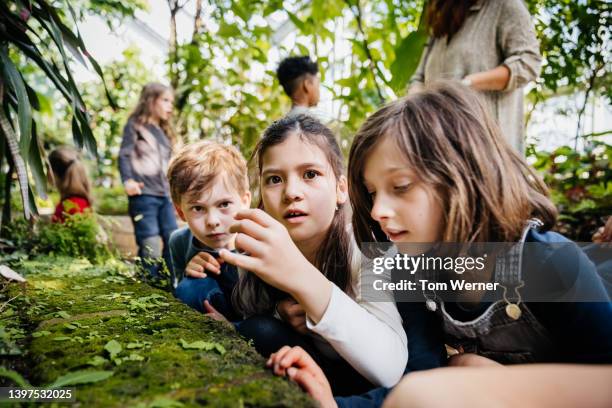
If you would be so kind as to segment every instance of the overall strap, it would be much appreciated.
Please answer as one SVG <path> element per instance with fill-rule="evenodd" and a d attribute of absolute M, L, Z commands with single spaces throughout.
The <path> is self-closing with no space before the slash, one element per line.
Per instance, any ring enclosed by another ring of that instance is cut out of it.
<path fill-rule="evenodd" d="M 509 316 L 515 319 L 519 319 L 521 312 L 518 306 L 521 302 L 521 297 L 519 289 L 524 286 L 524 282 L 522 274 L 522 269 L 524 246 L 527 235 L 532 228 L 536 229 L 544 225 L 540 220 L 534 218 L 527 221 L 523 229 L 519 242 L 515 243 L 508 243 L 509 249 L 503 255 L 497 256 L 495 268 L 495 281 L 503 287 L 504 291 L 504 299 L 507 304 L 506 311 Z"/>

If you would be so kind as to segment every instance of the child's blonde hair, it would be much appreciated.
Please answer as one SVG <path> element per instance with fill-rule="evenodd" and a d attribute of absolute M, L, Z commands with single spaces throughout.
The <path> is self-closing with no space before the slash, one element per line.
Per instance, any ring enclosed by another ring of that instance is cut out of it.
<path fill-rule="evenodd" d="M 379 225 L 371 216 L 373 200 L 363 183 L 363 174 L 366 161 L 372 150 L 385 136 L 393 139 L 420 181 L 432 187 L 443 206 L 445 216 L 442 240 L 448 242 L 511 242 L 518 239 L 526 221 L 533 216 L 542 219 L 545 230 L 553 227 L 557 210 L 549 198 L 547 188 L 540 177 L 504 139 L 499 128 L 474 91 L 464 86 L 447 82 L 439 82 L 428 86 L 423 91 L 396 101 L 382 108 L 367 119 L 358 132 L 351 148 L 349 159 L 349 195 L 353 210 L 353 226 L 358 243 L 388 240 Z"/>
<path fill-rule="evenodd" d="M 66 146 L 62 146 L 52 151 L 49 156 L 49 161 L 52 171 L 50 174 L 54 183 L 60 194 L 60 198 L 62 201 L 69 197 L 76 196 L 87 199 L 90 203 L 92 202 L 90 182 L 88 178 L 86 168 L 80 160 L 78 152 L 73 148 Z"/>
<path fill-rule="evenodd" d="M 174 92 L 171 87 L 159 83 L 153 82 L 145 85 L 142 90 L 137 104 L 129 118 L 139 124 L 142 125 L 146 124 L 152 115 L 152 107 L 156 100 L 165 92 Z M 159 127 L 160 127 L 173 145 L 176 141 L 176 137 L 173 125 L 171 120 L 164 120 L 160 119 Z"/>
<path fill-rule="evenodd" d="M 233 188 L 241 195 L 245 194 L 248 190 L 249 186 L 246 161 L 241 154 L 235 147 L 209 141 L 200 141 L 185 146 L 174 156 L 170 163 L 167 176 L 170 186 L 171 197 L 174 203 L 179 206 L 184 195 L 191 197 L 202 194 L 218 176 L 223 177 L 223 181 Z"/>

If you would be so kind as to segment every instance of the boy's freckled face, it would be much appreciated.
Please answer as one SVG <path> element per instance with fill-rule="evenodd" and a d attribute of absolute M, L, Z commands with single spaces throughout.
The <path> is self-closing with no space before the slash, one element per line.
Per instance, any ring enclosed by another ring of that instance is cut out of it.
<path fill-rule="evenodd" d="M 236 222 L 234 216 L 239 211 L 249 207 L 250 201 L 250 193 L 248 192 L 242 195 L 227 183 L 217 178 L 210 184 L 210 188 L 199 196 L 195 195 L 191 197 L 187 194 L 183 195 L 180 206 L 176 207 L 180 217 L 187 222 L 191 232 L 202 244 L 214 249 L 234 249 L 235 233 L 229 233 L 230 226 Z"/>
<path fill-rule="evenodd" d="M 428 243 L 438 242 L 441 238 L 443 227 L 443 209 L 432 189 L 417 179 L 416 174 L 411 171 L 408 162 L 393 139 L 389 137 L 383 137 L 377 146 L 373 148 L 365 162 L 363 176 L 366 189 L 372 195 L 373 205 L 370 213 L 373 219 L 379 223 L 382 229 L 392 242 Z"/>

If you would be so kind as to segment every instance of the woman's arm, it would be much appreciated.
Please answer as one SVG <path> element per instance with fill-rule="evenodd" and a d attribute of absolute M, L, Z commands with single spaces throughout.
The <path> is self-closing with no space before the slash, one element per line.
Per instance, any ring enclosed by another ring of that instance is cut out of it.
<path fill-rule="evenodd" d="M 542 59 L 540 53 L 539 44 L 531 17 L 522 0 L 507 0 L 502 2 L 502 6 L 498 23 L 497 37 L 498 45 L 501 50 L 503 60 L 501 64 L 509 70 L 509 79 L 502 91 L 510 91 L 525 86 L 528 82 L 535 81 L 539 75 Z"/>
<path fill-rule="evenodd" d="M 489 70 L 468 75 L 461 81 L 465 85 L 480 91 L 500 91 L 506 89 L 507 86 L 510 79 L 510 69 L 505 65 L 501 65 Z"/>
<path fill-rule="evenodd" d="M 497 41 L 502 53 L 503 60 L 500 65 L 490 70 L 474 73 L 466 76 L 462 82 L 466 85 L 480 91 L 510 91 L 525 86 L 528 82 L 536 80 L 539 74 L 541 62 L 538 42 L 530 15 L 521 0 L 508 0 L 503 2 L 499 15 L 497 33 Z"/>

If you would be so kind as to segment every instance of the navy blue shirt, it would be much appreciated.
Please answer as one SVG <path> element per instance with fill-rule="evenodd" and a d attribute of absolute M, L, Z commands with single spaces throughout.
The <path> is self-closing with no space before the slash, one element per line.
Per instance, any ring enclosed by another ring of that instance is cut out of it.
<path fill-rule="evenodd" d="M 178 277 L 182 279 L 185 273 L 185 269 L 190 260 L 199 252 L 205 252 L 210 253 L 213 257 L 218 258 L 219 256 L 217 251 L 204 245 L 194 237 L 188 227 L 184 227 L 173 232 L 169 241 L 169 246 L 172 263 L 175 272 Z M 228 300 L 231 299 L 231 293 L 238 280 L 238 276 L 237 267 L 228 263 L 221 263 L 221 274 L 207 273 L 207 277 L 215 279 L 226 296 Z"/>

